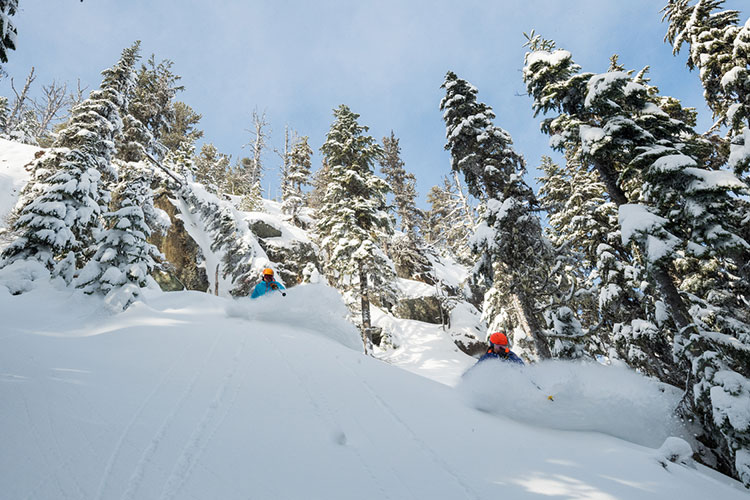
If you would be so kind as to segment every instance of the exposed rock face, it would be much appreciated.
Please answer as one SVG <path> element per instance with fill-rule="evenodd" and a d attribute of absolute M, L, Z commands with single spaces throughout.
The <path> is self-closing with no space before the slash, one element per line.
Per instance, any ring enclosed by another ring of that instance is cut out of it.
<path fill-rule="evenodd" d="M 436 281 L 433 272 L 432 266 L 429 260 L 422 250 L 418 249 L 407 237 L 402 236 L 394 238 L 388 250 L 388 254 L 393 262 L 398 277 L 422 282 L 430 285 L 434 285 Z"/>
<path fill-rule="evenodd" d="M 251 230 L 254 234 L 260 238 L 264 239 L 278 237 L 282 235 L 281 231 L 275 227 L 261 220 L 256 220 L 249 224 Z"/>
<path fill-rule="evenodd" d="M 163 272 L 155 274 L 154 278 L 164 290 L 170 291 L 187 289 L 191 290 L 206 291 L 209 286 L 208 278 L 205 270 L 197 265 L 200 254 L 200 248 L 184 228 L 184 224 L 177 216 L 177 208 L 164 196 L 160 196 L 154 199 L 154 206 L 165 211 L 170 217 L 171 225 L 166 235 L 154 232 L 149 239 L 165 256 L 167 260 L 171 265 Z"/>
<path fill-rule="evenodd" d="M 302 282 L 305 268 L 310 262 L 320 271 L 320 263 L 313 244 L 301 241 L 295 241 L 287 246 L 277 246 L 271 241 L 259 238 L 259 244 L 271 261 L 278 263 L 276 271 L 280 276 L 287 287 L 292 287 Z"/>
<path fill-rule="evenodd" d="M 395 307 L 393 311 L 394 315 L 399 318 L 416 320 L 434 324 L 443 324 L 444 318 L 447 319 L 447 314 L 444 310 L 439 299 L 433 296 L 428 296 L 424 297 L 401 299 Z"/>

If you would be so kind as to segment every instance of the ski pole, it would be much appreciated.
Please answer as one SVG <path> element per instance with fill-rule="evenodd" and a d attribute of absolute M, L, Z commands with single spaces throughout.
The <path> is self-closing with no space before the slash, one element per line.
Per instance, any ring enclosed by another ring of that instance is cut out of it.
<path fill-rule="evenodd" d="M 529 380 L 539 391 L 544 393 L 545 392 L 533 379 L 529 379 Z M 554 401 L 554 399 L 553 395 L 547 395 L 547 399 L 550 401 Z"/>

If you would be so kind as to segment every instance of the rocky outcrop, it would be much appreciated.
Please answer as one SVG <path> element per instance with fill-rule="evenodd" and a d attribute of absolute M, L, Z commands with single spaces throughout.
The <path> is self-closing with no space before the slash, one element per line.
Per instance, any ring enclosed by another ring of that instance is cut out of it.
<path fill-rule="evenodd" d="M 436 281 L 433 272 L 432 266 L 423 249 L 420 248 L 406 236 L 400 236 L 394 238 L 388 248 L 388 254 L 394 264 L 397 276 L 401 278 L 423 282 L 429 285 L 434 285 Z"/>
<path fill-rule="evenodd" d="M 149 237 L 149 242 L 155 245 L 165 256 L 168 263 L 162 272 L 155 273 L 154 278 L 164 291 L 187 290 L 206 291 L 210 285 L 204 268 L 198 267 L 197 263 L 201 258 L 201 252 L 199 247 L 185 229 L 183 222 L 177 216 L 177 209 L 164 194 L 154 199 L 154 205 L 167 213 L 171 221 L 171 225 L 166 235 L 155 232 Z"/>
<path fill-rule="evenodd" d="M 250 229 L 258 238 L 265 239 L 279 237 L 282 235 L 281 231 L 275 227 L 262 220 L 256 220 L 248 224 Z"/>
<path fill-rule="evenodd" d="M 278 264 L 276 270 L 287 287 L 292 287 L 302 282 L 305 268 L 310 262 L 320 271 L 320 263 L 314 247 L 311 243 L 300 241 L 294 241 L 283 246 L 275 244 L 273 241 L 259 238 L 258 242 L 270 260 Z"/>
<path fill-rule="evenodd" d="M 400 299 L 393 310 L 394 315 L 399 318 L 415 320 L 435 324 L 443 324 L 447 317 L 447 313 L 442 306 L 441 301 L 436 297 L 430 295 L 425 297 L 410 298 Z"/>

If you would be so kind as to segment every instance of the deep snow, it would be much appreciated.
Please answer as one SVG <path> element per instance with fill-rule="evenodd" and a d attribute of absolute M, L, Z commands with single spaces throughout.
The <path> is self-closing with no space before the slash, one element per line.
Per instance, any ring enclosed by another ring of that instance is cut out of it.
<path fill-rule="evenodd" d="M 501 384 L 493 376 L 514 377 L 491 366 L 472 371 L 458 390 L 362 355 L 356 331 L 343 318 L 345 311 L 335 292 L 319 284 L 293 288 L 288 295 L 257 300 L 220 298 L 197 292 L 147 293 L 146 301 L 117 316 L 103 311 L 100 300 L 42 285 L 27 293 L 13 297 L 0 286 L 0 313 L 4 319 L 0 368 L 0 490 L 7 499 L 91 498 L 232 499 L 261 498 L 587 498 L 591 499 L 666 498 L 748 498 L 728 480 L 717 481 L 704 467 L 666 462 L 656 450 L 599 433 L 551 430 L 539 405 L 558 408 L 562 417 L 575 408 L 578 393 L 602 402 L 608 396 L 614 408 L 581 405 L 580 422 L 641 418 L 644 426 L 654 424 L 654 416 L 634 410 L 619 416 L 617 398 L 631 398 L 627 391 L 648 385 L 622 374 L 612 377 L 619 387 L 606 386 L 557 393 L 553 403 L 515 379 Z M 504 415 L 503 402 L 491 387 L 516 387 L 509 417 Z M 491 388 L 479 401 L 489 404 L 477 410 L 476 390 Z"/>
<path fill-rule="evenodd" d="M 26 277 L 30 266 L 0 270 L 0 499 L 236 499 L 463 498 L 660 499 L 749 498 L 740 484 L 690 461 L 687 431 L 669 417 L 679 395 L 626 369 L 609 366 L 555 362 L 514 369 L 501 365 L 480 365 L 462 376 L 475 362 L 456 348 L 450 337 L 477 329 L 476 312 L 462 306 L 452 317 L 452 331 L 444 332 L 440 326 L 394 318 L 374 309 L 372 321 L 392 332 L 397 348 L 377 352 L 378 360 L 361 354 L 361 342 L 336 291 L 318 283 L 291 288 L 285 298 L 277 295 L 255 300 L 217 297 L 199 292 L 146 292 L 144 298 L 122 314 L 112 314 L 99 299 Z M 22 167 L 38 149 L 0 141 L 0 185 L 12 187 L 0 194 L 0 208 L 6 213 L 29 175 Z M 403 293 L 415 296 L 428 292 L 422 285 L 401 282 Z M 444 279 L 460 282 L 461 270 L 443 264 Z M 7 285 L 17 290 L 19 282 L 26 293 L 12 296 Z M 284 224 L 271 209 L 271 223 Z"/>

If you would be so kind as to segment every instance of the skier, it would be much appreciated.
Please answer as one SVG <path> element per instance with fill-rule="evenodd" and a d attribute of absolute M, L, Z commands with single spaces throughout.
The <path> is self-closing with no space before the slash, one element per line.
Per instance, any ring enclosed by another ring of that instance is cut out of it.
<path fill-rule="evenodd" d="M 273 270 L 269 268 L 264 268 L 262 274 L 262 281 L 256 285 L 250 297 L 254 299 L 266 294 L 266 293 L 285 289 L 285 287 L 274 279 L 274 274 Z M 286 296 L 286 293 L 282 291 L 282 296 Z"/>
<path fill-rule="evenodd" d="M 490 335 L 488 348 L 486 353 L 477 361 L 477 364 L 489 359 L 495 359 L 507 362 L 515 363 L 523 366 L 524 362 L 514 353 L 510 349 L 508 345 L 507 335 L 501 332 L 496 332 Z"/>

